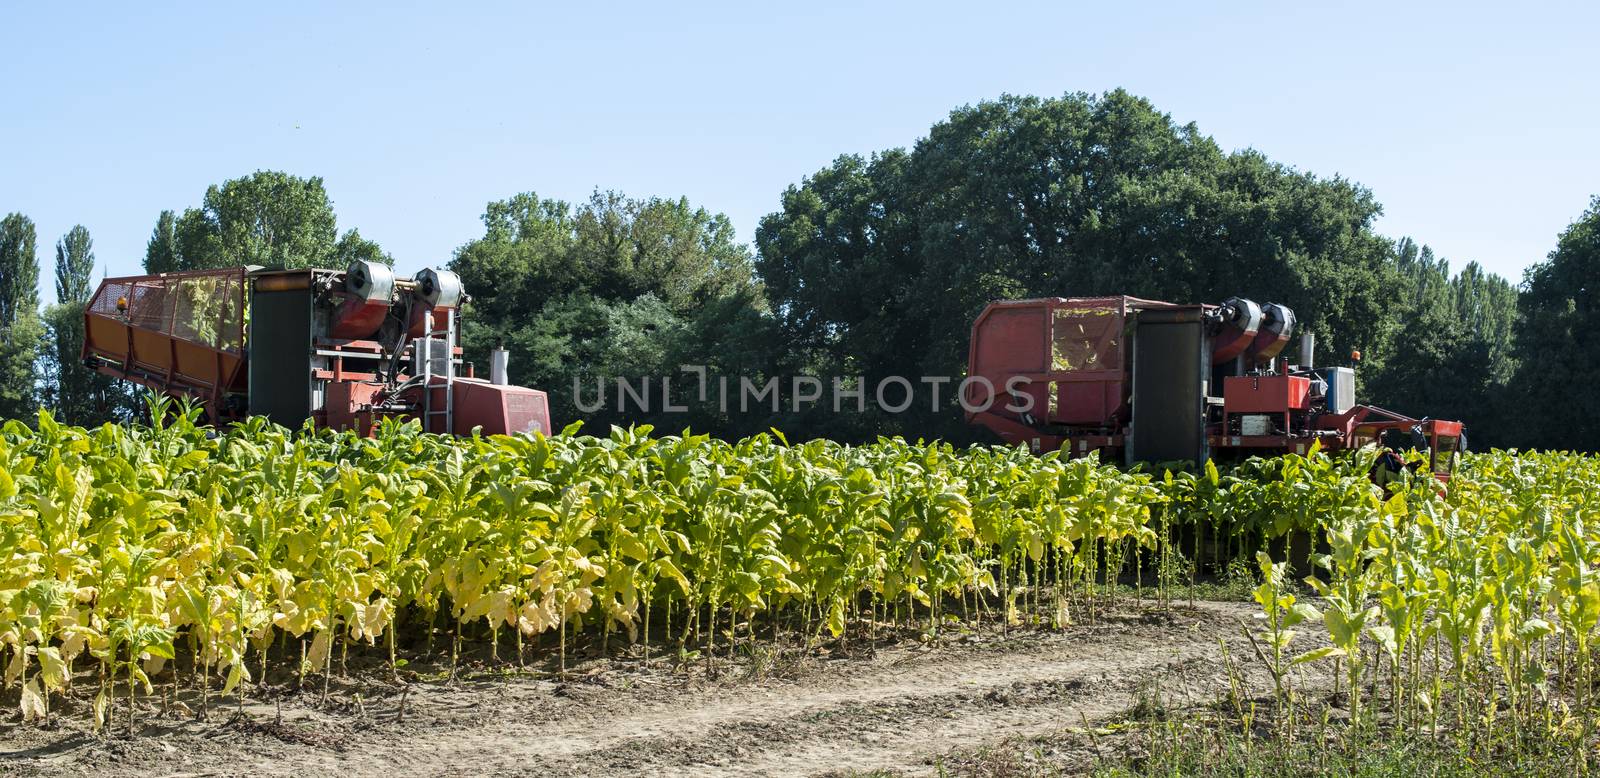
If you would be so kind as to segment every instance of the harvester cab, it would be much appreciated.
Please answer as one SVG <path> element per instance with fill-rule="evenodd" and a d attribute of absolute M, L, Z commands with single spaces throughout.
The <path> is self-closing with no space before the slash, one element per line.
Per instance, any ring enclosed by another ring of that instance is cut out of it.
<path fill-rule="evenodd" d="M 343 271 L 316 269 L 279 270 L 245 267 L 115 278 L 103 281 L 85 311 L 84 363 L 92 369 L 168 395 L 197 400 L 213 423 L 225 423 L 260 414 L 291 428 L 311 419 L 317 426 L 369 434 L 379 418 L 418 419 L 427 431 L 451 434 L 551 431 L 546 393 L 507 384 L 501 369 L 492 381 L 477 378 L 459 343 L 460 308 L 469 300 L 457 275 L 429 268 L 408 279 L 397 278 L 388 266 L 358 260 Z M 503 367 L 506 355 L 498 347 L 491 361 Z"/>
<path fill-rule="evenodd" d="M 1075 457 L 1094 453 L 1123 463 L 1193 461 L 1290 452 L 1306 454 L 1314 443 L 1326 450 L 1349 449 L 1378 443 L 1386 432 L 1399 431 L 1426 453 L 1433 472 L 1448 478 L 1463 434 L 1461 422 L 1414 418 L 1355 401 L 1355 372 L 1352 366 L 1315 367 L 1313 334 L 1302 333 L 1297 363 L 1284 354 L 1296 331 L 1296 316 L 1287 306 L 1232 297 L 1217 305 L 1183 305 L 1122 296 L 1089 298 L 1047 298 L 990 303 L 974 323 L 962 399 L 970 422 L 986 427 L 1008 443 L 1027 445 L 1037 452 L 1062 450 Z"/>

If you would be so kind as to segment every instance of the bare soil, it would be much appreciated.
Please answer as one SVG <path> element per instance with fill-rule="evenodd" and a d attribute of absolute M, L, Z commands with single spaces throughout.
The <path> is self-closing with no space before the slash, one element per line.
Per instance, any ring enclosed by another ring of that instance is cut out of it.
<path fill-rule="evenodd" d="M 973 753 L 1067 730 L 1089 731 L 1137 712 L 1158 685 L 1163 705 L 1198 706 L 1214 701 L 1242 679 L 1250 696 L 1261 694 L 1268 681 L 1239 628 L 1255 609 L 1243 603 L 1207 603 L 1161 611 L 1126 602 L 1090 624 L 1065 628 L 948 627 L 933 641 L 909 631 L 886 636 L 876 645 L 774 650 L 766 640 L 730 659 L 644 662 L 637 656 L 575 661 L 565 682 L 546 670 L 518 672 L 484 667 L 449 678 L 409 672 L 403 682 L 372 666 L 334 684 L 325 702 L 315 678 L 304 691 L 290 681 L 252 694 L 239 709 L 233 695 L 212 704 L 204 721 L 188 710 L 146 700 L 136 736 L 127 737 L 121 709 L 109 737 L 88 731 L 87 691 L 59 702 L 51 724 L 23 724 L 14 712 L 0 721 L 0 774 L 6 775 L 385 776 L 509 775 L 746 776 L 875 773 L 919 775 L 986 772 Z M 1083 754 L 1052 754 L 1052 764 L 1087 769 L 1100 757 L 1093 738 L 1077 739 Z M 5 696 L 13 712 L 15 689 Z"/>

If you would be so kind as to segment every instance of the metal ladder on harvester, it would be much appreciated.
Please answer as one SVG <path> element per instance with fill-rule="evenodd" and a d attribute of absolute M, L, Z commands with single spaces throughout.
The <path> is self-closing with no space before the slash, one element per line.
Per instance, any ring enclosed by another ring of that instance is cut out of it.
<path fill-rule="evenodd" d="M 444 415 L 444 434 L 453 434 L 453 402 L 454 368 L 455 322 L 454 309 L 445 309 L 445 329 L 427 331 L 416 345 L 421 347 L 423 395 L 423 430 L 428 431 L 430 418 L 437 415 Z M 431 382 L 433 375 L 433 350 L 436 335 L 443 335 L 445 342 L 444 348 L 446 357 L 443 388 L 445 393 L 443 410 L 433 410 L 434 387 Z M 433 319 L 431 311 L 427 316 L 431 328 Z"/>

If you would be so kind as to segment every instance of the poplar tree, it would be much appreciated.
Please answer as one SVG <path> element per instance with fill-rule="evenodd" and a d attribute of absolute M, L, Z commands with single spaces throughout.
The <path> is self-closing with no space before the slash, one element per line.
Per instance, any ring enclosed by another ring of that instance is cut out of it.
<path fill-rule="evenodd" d="M 39 276 L 39 265 L 36 253 L 36 227 L 29 218 L 19 213 L 10 213 L 0 221 L 0 419 L 14 418 L 31 419 L 37 409 L 36 362 L 43 336 L 43 328 L 39 318 L 37 285 Z"/>

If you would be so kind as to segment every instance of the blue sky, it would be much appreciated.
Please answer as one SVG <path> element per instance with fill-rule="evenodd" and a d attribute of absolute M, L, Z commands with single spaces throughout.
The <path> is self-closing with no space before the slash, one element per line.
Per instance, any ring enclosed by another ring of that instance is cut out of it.
<path fill-rule="evenodd" d="M 479 234 L 484 203 L 522 191 L 579 201 L 597 187 L 638 195 L 682 196 L 731 218 L 745 242 L 785 188 L 842 154 L 910 145 L 953 107 L 1007 93 L 1050 95 L 1125 87 L 1233 149 L 1255 147 L 1274 159 L 1324 176 L 1343 175 L 1371 188 L 1386 209 L 1378 229 L 1430 243 L 1457 268 L 1472 258 L 1516 281 L 1600 190 L 1598 6 L 1486 4 L 1179 3 L 631 4 L 276 4 L 0 4 L 0 212 L 22 211 L 38 223 L 44 291 L 50 289 L 51 245 L 76 222 L 92 230 L 100 263 L 113 275 L 136 272 L 158 211 L 198 205 L 207 185 L 263 168 L 324 177 L 343 229 L 355 226 L 394 254 L 402 271 L 446 263 L 455 248 Z"/>

